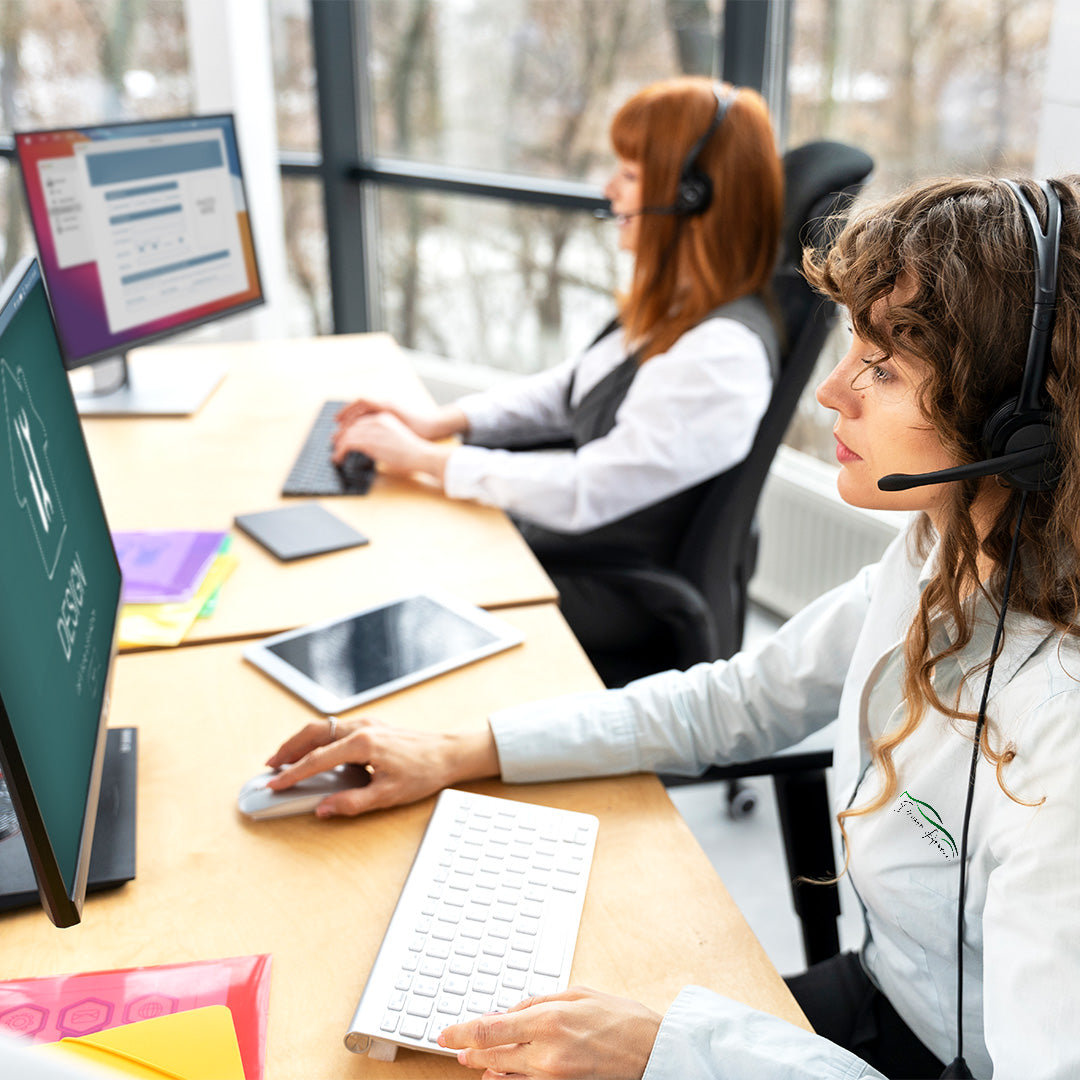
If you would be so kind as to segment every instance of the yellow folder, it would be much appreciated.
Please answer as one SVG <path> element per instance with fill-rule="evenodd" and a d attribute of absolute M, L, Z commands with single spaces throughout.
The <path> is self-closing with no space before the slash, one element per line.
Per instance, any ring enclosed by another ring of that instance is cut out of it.
<path fill-rule="evenodd" d="M 225 1006 L 210 1006 L 167 1015 L 49 1044 L 42 1044 L 35 1048 L 44 1053 L 80 1061 L 106 1070 L 105 1075 L 152 1080 L 244 1080 L 244 1071 L 230 1010 Z"/>

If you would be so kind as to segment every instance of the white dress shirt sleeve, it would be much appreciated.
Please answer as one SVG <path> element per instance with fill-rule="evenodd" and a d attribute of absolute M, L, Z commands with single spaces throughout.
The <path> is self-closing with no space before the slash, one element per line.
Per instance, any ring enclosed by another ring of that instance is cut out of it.
<path fill-rule="evenodd" d="M 502 710 L 488 718 L 497 744 L 502 778 L 509 782 L 532 782 L 649 771 L 697 775 L 710 764 L 757 759 L 794 744 L 835 719 L 849 661 L 862 626 L 877 569 L 868 566 L 851 581 L 824 595 L 789 621 L 757 649 L 742 652 L 729 661 L 699 664 L 685 672 L 668 671 L 639 680 L 622 689 L 570 695 Z"/>
<path fill-rule="evenodd" d="M 542 526 L 568 533 L 584 532 L 619 519 L 718 474 L 742 460 L 748 452 L 772 392 L 769 365 L 762 341 L 741 323 L 715 317 L 686 332 L 667 352 L 648 359 L 635 376 L 610 432 L 575 451 L 516 451 L 466 446 L 454 450 L 447 463 L 444 485 L 447 495 L 497 506 Z M 505 430 L 524 421 L 524 396 L 513 410 L 508 397 L 481 402 L 465 399 L 462 406 L 478 434 Z M 568 424 L 568 415 L 557 413 L 555 385 L 563 386 L 563 404 L 570 369 L 564 365 L 550 381 L 531 385 L 528 412 L 538 426 Z M 540 404 L 541 391 L 551 396 Z"/>
<path fill-rule="evenodd" d="M 467 395 L 456 400 L 469 422 L 469 436 L 481 441 L 506 445 L 534 443 L 542 439 L 566 438 L 569 434 L 569 418 L 568 397 L 574 370 L 579 358 L 573 358 L 547 370 L 513 380 L 481 393 Z"/>
<path fill-rule="evenodd" d="M 665 1014 L 642 1080 L 790 1080 L 884 1080 L 883 1075 L 838 1045 L 775 1017 L 693 985 L 684 989 Z"/>

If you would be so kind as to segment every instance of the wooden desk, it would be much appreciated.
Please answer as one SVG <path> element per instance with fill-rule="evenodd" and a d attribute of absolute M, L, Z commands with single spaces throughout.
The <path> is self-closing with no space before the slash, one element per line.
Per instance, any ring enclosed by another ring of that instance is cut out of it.
<path fill-rule="evenodd" d="M 231 370 L 220 387 L 193 418 L 84 418 L 84 427 L 111 528 L 122 530 L 161 528 L 229 529 L 236 514 L 297 502 L 279 497 L 280 488 L 320 405 L 327 399 L 351 399 L 362 393 L 421 402 L 428 396 L 403 355 L 387 334 L 270 342 L 166 347 L 142 350 L 140 361 L 182 366 L 208 358 L 226 362 Z M 447 499 L 438 489 L 413 480 L 380 476 L 367 496 L 327 498 L 322 504 L 370 538 L 368 546 L 283 564 L 238 531 L 232 548 L 240 563 L 223 588 L 214 617 L 197 621 L 184 642 L 224 641 L 268 634 L 333 616 L 418 589 L 440 587 L 484 608 L 550 601 L 558 596 L 550 580 L 503 511 Z"/>
<path fill-rule="evenodd" d="M 430 812 L 432 800 L 352 820 L 318 821 L 313 816 L 249 824 L 234 811 L 238 789 L 279 742 L 312 716 L 308 709 L 240 659 L 240 645 L 226 644 L 120 657 L 111 722 L 139 726 L 138 878 L 118 891 L 89 897 L 81 925 L 59 932 L 38 909 L 0 916 L 0 977 L 10 978 L 261 953 L 273 953 L 266 1079 L 475 1077 L 450 1058 L 402 1050 L 396 1063 L 378 1063 L 345 1051 L 342 1040 Z M 656 778 L 640 775 L 618 779 L 510 787 L 494 781 L 475 785 L 475 790 L 596 813 L 600 829 L 572 979 L 664 1009 L 684 984 L 699 983 L 805 1026 L 797 1006 Z M 387 720 L 430 730 L 479 725 L 494 708 L 549 694 L 598 687 L 598 679 L 552 604 L 502 612 L 526 633 L 525 645 L 396 695 L 363 710 Z"/>

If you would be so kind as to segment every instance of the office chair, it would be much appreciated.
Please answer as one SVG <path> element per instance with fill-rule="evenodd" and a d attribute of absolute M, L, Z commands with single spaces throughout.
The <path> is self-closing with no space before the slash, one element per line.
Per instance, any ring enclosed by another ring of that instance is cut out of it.
<path fill-rule="evenodd" d="M 755 511 L 769 468 L 837 314 L 836 306 L 812 291 L 799 270 L 803 247 L 826 243 L 831 222 L 846 210 L 872 171 L 874 161 L 862 151 L 838 142 L 818 141 L 795 148 L 784 155 L 785 208 L 780 257 L 772 285 L 786 340 L 772 397 L 746 460 L 708 483 L 671 566 L 625 567 L 544 560 L 551 576 L 586 574 L 632 596 L 653 617 L 655 629 L 635 649 L 613 654 L 590 652 L 590 658 L 607 686 L 618 686 L 655 672 L 731 656 L 741 648 L 749 584 L 759 547 Z M 831 750 L 710 769 L 699 779 L 664 778 L 672 783 L 766 775 L 774 778 L 796 910 L 801 920 L 808 964 L 838 951 L 836 917 L 840 912 L 834 889 L 796 884 L 798 877 L 830 877 L 835 873 L 824 771 L 831 763 Z M 740 798 L 740 788 L 729 789 L 729 805 Z"/>

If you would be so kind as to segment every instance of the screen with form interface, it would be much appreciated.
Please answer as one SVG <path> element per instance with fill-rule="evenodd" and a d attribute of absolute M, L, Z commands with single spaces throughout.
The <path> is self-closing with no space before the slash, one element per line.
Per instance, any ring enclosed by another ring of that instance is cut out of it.
<path fill-rule="evenodd" d="M 16 134 L 16 144 L 43 271 L 50 292 L 65 359 L 69 367 L 260 302 L 261 292 L 232 116 L 222 115 Z"/>

